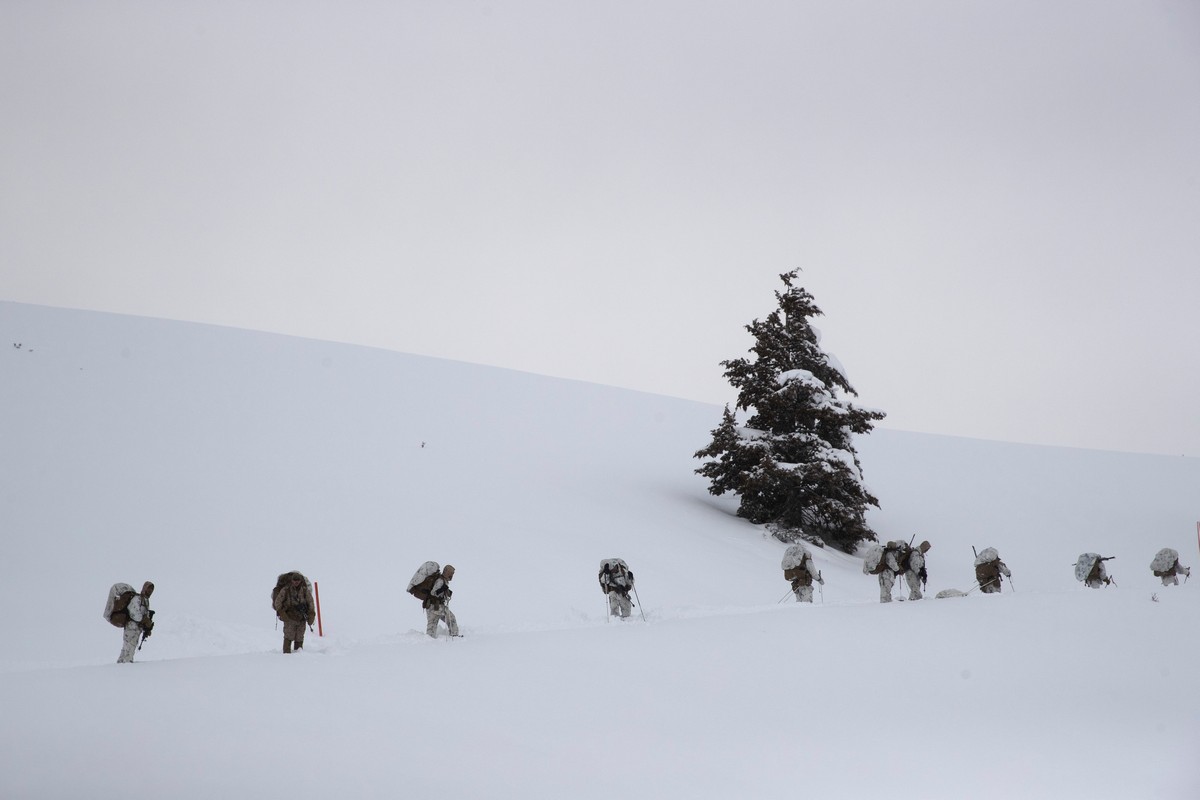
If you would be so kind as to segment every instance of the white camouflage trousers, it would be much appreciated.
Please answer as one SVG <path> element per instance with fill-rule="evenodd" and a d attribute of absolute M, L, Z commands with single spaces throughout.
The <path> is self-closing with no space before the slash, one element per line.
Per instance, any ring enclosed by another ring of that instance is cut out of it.
<path fill-rule="evenodd" d="M 910 591 L 908 600 L 917 600 L 922 599 L 921 585 L 919 572 L 915 570 L 909 570 L 905 575 Z"/>
<path fill-rule="evenodd" d="M 138 646 L 141 636 L 142 629 L 139 623 L 130 621 L 124 626 L 123 637 L 123 645 L 117 663 L 132 663 L 134 659 L 134 655 Z"/>
<path fill-rule="evenodd" d="M 886 568 L 879 574 L 880 594 L 880 599 L 881 603 L 887 603 L 892 601 L 892 593 L 895 580 L 895 575 L 890 569 Z"/>
<path fill-rule="evenodd" d="M 803 602 L 812 603 L 814 594 L 813 585 L 801 586 L 794 589 L 794 593 L 798 602 Z"/>
<path fill-rule="evenodd" d="M 623 594 L 616 591 L 609 591 L 608 596 L 609 616 L 617 616 L 623 619 L 630 617 L 632 606 L 632 602 L 627 594 Z"/>
<path fill-rule="evenodd" d="M 441 605 L 436 607 L 432 605 L 426 609 L 427 617 L 427 625 L 426 632 L 430 637 L 437 638 L 439 621 L 444 622 L 450 635 L 454 636 L 458 635 L 458 628 L 455 616 L 450 610 L 447 605 Z"/>

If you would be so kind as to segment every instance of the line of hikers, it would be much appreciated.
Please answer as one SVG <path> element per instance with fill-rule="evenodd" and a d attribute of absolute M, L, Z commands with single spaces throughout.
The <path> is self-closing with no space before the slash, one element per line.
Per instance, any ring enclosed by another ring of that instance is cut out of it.
<path fill-rule="evenodd" d="M 881 603 L 891 602 L 896 579 L 903 576 L 909 588 L 909 601 L 922 599 L 922 586 L 926 584 L 925 554 L 932 548 L 927 540 L 916 546 L 899 540 L 870 546 L 864 556 L 863 573 L 879 576 Z M 148 605 L 155 585 L 147 580 L 139 593 L 130 584 L 118 583 L 111 586 L 103 614 L 104 619 L 124 631 L 118 663 L 130 663 L 154 627 L 154 612 Z M 312 582 L 297 570 L 280 574 L 271 593 L 272 606 L 283 627 L 283 654 L 303 649 L 305 633 L 317 621 Z M 453 592 L 449 586 L 456 568 L 428 560 L 416 570 L 406 589 L 421 602 L 426 614 L 426 634 L 437 639 L 440 625 L 444 625 L 450 637 L 460 637 L 457 619 L 448 606 Z M 598 576 L 599 587 L 606 596 L 609 616 L 623 620 L 630 617 L 633 604 L 630 594 L 636 595 L 634 576 L 623 558 L 603 559 Z M 814 583 L 823 586 L 825 581 L 813 560 L 811 552 L 802 544 L 791 544 L 785 551 L 781 566 L 797 602 L 813 602 Z M 1011 572 L 992 546 L 977 552 L 974 564 L 977 586 L 983 593 L 1000 593 L 1004 577 L 1012 581 Z M 1075 564 L 1075 578 L 1093 589 L 1115 584 L 1103 564 L 1112 558 L 1093 553 L 1082 553 Z M 1180 574 L 1190 578 L 1190 568 L 1180 564 L 1178 551 L 1165 547 L 1156 554 L 1149 567 L 1164 586 L 1177 585 Z M 944 590 L 937 597 L 962 596 L 957 590 Z"/>
<path fill-rule="evenodd" d="M 911 542 L 896 540 L 870 546 L 864 554 L 863 573 L 878 576 L 881 603 L 892 602 L 896 579 L 903 577 L 909 588 L 908 600 L 923 599 L 922 589 L 928 582 L 924 556 L 932 547 L 927 540 L 914 547 Z M 813 584 L 825 585 L 823 577 L 815 565 L 810 551 L 802 543 L 788 546 L 781 563 L 785 580 L 789 581 L 797 602 L 813 603 Z M 1012 573 L 993 546 L 977 552 L 974 563 L 977 588 L 983 593 L 1000 593 L 1005 577 L 1012 585 Z M 1094 553 L 1084 553 L 1079 556 L 1075 565 L 1075 578 L 1090 588 L 1100 588 L 1115 583 L 1107 573 L 1104 562 L 1113 559 Z M 1155 556 L 1150 565 L 1153 574 L 1161 579 L 1163 586 L 1178 585 L 1178 575 L 1190 576 L 1190 568 L 1180 565 L 1178 551 L 1164 547 Z M 966 593 L 951 589 L 937 593 L 939 598 L 965 595 Z"/>

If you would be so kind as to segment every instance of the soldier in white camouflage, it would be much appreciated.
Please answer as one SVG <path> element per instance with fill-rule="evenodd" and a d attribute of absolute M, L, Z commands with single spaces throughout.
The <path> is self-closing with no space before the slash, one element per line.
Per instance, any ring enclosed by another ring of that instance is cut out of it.
<path fill-rule="evenodd" d="M 146 581 L 143 585 L 141 592 L 131 598 L 126 608 L 128 619 L 124 626 L 123 635 L 123 645 L 116 663 L 133 663 L 134 655 L 139 646 L 142 639 L 149 636 L 153 628 L 153 612 L 149 606 L 149 599 L 155 588 L 152 582 Z"/>
<path fill-rule="evenodd" d="M 916 548 L 908 547 L 907 556 L 902 564 L 910 592 L 908 600 L 919 600 L 923 598 L 921 588 L 927 579 L 927 573 L 925 567 L 925 554 L 932 547 L 928 541 L 922 541 Z"/>
<path fill-rule="evenodd" d="M 784 571 L 785 580 L 789 581 L 793 592 L 798 602 L 813 603 L 814 581 L 822 585 L 824 584 L 823 578 L 815 566 L 811 553 L 802 544 L 793 544 L 786 549 L 781 565 Z"/>
<path fill-rule="evenodd" d="M 448 584 L 455 574 L 455 569 L 452 565 L 446 564 L 439 575 L 431 576 L 428 590 L 430 595 L 423 603 L 427 616 L 427 623 L 426 634 L 433 638 L 437 638 L 439 621 L 444 623 L 450 636 L 454 637 L 460 635 L 455 615 L 449 608 L 448 604 L 453 593 Z"/>
<path fill-rule="evenodd" d="M 634 586 L 634 575 L 622 559 L 607 559 L 602 562 L 598 577 L 600 587 L 607 597 L 609 610 L 609 616 L 615 616 L 622 620 L 631 616 L 632 602 L 629 595 Z"/>
<path fill-rule="evenodd" d="M 906 547 L 905 543 L 901 541 L 894 541 L 881 545 L 875 544 L 870 547 L 864 560 L 863 569 L 864 574 L 877 575 L 880 583 L 880 603 L 890 603 L 893 599 L 892 595 L 896 576 L 903 572 L 897 558 L 901 548 Z"/>
<path fill-rule="evenodd" d="M 1185 578 L 1190 577 L 1190 568 L 1180 565 L 1178 552 L 1170 548 L 1164 548 L 1157 553 L 1150 566 L 1154 576 L 1160 578 L 1163 586 L 1179 585 L 1178 575 L 1183 574 Z"/>

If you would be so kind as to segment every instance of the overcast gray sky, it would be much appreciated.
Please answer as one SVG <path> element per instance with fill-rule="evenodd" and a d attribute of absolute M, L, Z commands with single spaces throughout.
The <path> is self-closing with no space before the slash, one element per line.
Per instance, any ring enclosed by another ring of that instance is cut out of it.
<path fill-rule="evenodd" d="M 824 345 L 842 361 L 863 403 L 889 412 L 883 427 L 1013 441 L 1200 456 L 1200 4 L 1184 0 L 766 2 L 9 2 L 0 5 L 0 299 L 198 321 L 364 344 L 622 386 L 716 403 L 734 400 L 717 362 L 746 352 L 745 324 L 772 311 L 779 274 L 797 267 L 823 311 Z"/>

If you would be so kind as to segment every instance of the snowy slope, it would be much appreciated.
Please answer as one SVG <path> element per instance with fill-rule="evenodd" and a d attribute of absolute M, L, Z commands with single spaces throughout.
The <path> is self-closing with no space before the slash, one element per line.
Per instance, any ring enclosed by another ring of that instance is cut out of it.
<path fill-rule="evenodd" d="M 827 581 L 822 605 L 777 604 L 787 589 L 778 565 L 784 547 L 733 515 L 734 500 L 709 498 L 691 457 L 720 419 L 714 406 L 471 365 L 221 328 L 0 303 L 0 584 L 28 612 L 12 615 L 0 645 L 0 797 L 125 797 L 133 785 L 159 797 L 389 797 L 435 791 L 444 797 L 610 797 L 615 780 L 628 797 L 783 797 L 810 790 L 831 797 L 1199 797 L 1200 694 L 1195 691 L 1197 587 L 1159 588 L 1146 567 L 1158 547 L 1173 546 L 1195 564 L 1200 460 L 1020 446 L 878 430 L 858 444 L 868 482 L 883 504 L 871 521 L 885 538 L 929 538 L 929 590 L 971 587 L 972 547 L 996 546 L 1013 570 L 1017 594 L 880 606 L 877 585 L 850 555 L 814 552 Z M 297 657 L 281 657 L 268 595 L 276 574 L 296 568 L 319 581 L 326 634 Z M 132 668 L 114 665 L 120 634 L 99 618 L 108 584 L 154 579 L 159 626 Z M 456 564 L 454 607 L 467 638 L 433 643 L 422 635 L 423 615 L 402 586 L 424 559 Z M 595 576 L 600 559 L 618 556 L 631 563 L 649 625 L 607 623 Z M 1105 553 L 1119 588 L 1089 592 L 1074 581 L 1071 565 L 1083 550 Z M 116 765 L 139 752 L 136 778 Z"/>

